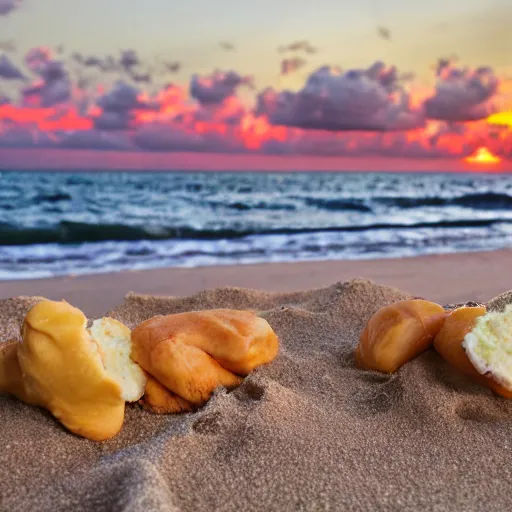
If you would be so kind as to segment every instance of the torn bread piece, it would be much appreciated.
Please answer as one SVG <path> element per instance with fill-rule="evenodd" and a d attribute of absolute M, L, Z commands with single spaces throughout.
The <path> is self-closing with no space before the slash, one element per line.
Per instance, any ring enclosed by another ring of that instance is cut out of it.
<path fill-rule="evenodd" d="M 465 335 L 462 345 L 469 359 L 479 374 L 487 376 L 512 393 L 512 305 L 508 305 L 503 312 L 489 312 L 477 318 L 474 327 Z"/>
<path fill-rule="evenodd" d="M 132 348 L 131 337 L 131 332 L 129 328 L 120 322 L 110 317 L 105 317 L 94 321 L 89 331 L 94 342 L 97 343 L 103 364 L 107 373 L 121 386 L 123 399 L 128 402 L 136 402 L 143 396 L 146 383 L 146 377 L 141 367 L 131 359 L 131 352 Z"/>
<path fill-rule="evenodd" d="M 409 361 L 416 357 L 430 346 L 434 338 L 444 324 L 446 313 L 443 307 L 439 304 L 421 299 L 413 299 L 400 301 L 386 305 L 376 311 L 369 320 L 362 332 L 354 354 L 357 366 L 364 369 L 378 371 L 384 373 L 393 373 Z"/>
<path fill-rule="evenodd" d="M 146 374 L 147 382 L 144 397 L 139 401 L 144 409 L 157 414 L 173 414 L 194 411 L 194 405 L 169 390 L 161 384 L 153 377 L 148 373 Z"/>
<path fill-rule="evenodd" d="M 271 362 L 278 355 L 279 343 L 278 338 L 266 320 L 249 311 L 218 309 L 216 310 L 198 311 L 154 317 L 138 325 L 132 332 L 132 358 L 146 371 L 168 390 L 196 406 L 201 406 L 209 399 L 216 388 L 223 386 L 229 389 L 238 386 L 245 376 L 258 366 Z"/>
<path fill-rule="evenodd" d="M 492 377 L 490 373 L 485 374 L 481 374 L 469 358 L 467 352 L 463 346 L 465 337 L 474 330 L 479 320 L 487 314 L 486 306 L 476 305 L 478 306 L 464 306 L 457 308 L 449 313 L 443 326 L 434 341 L 434 348 L 444 359 L 460 372 L 469 377 L 477 383 L 490 389 L 496 394 L 506 398 L 512 398 L 512 391 L 508 390 L 500 384 Z"/>
<path fill-rule="evenodd" d="M 66 302 L 43 300 L 34 306 L 26 315 L 22 328 L 22 341 L 10 345 L 0 352 L 0 392 L 7 392 L 28 403 L 46 408 L 70 431 L 87 438 L 99 441 L 113 437 L 120 431 L 124 420 L 125 401 L 137 401 L 144 392 L 146 381 L 144 373 L 130 358 L 130 330 L 112 318 L 105 318 L 93 327 L 91 333 L 86 329 L 87 319 L 83 313 Z"/>

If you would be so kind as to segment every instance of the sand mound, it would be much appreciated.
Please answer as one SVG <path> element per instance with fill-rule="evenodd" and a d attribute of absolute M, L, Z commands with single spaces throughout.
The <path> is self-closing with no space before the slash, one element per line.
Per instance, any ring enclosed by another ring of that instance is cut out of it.
<path fill-rule="evenodd" d="M 321 289 L 296 293 L 272 294 L 234 288 L 206 291 L 187 298 L 157 298 L 131 294 L 111 315 L 131 327 L 154 315 L 224 307 L 255 310 L 265 317 L 281 339 L 280 355 L 271 365 L 257 369 L 235 392 L 220 391 L 198 412 L 172 416 L 153 415 L 135 406 L 128 407 L 123 430 L 115 439 L 99 444 L 69 434 L 47 413 L 5 396 L 0 396 L 0 432 L 3 440 L 0 452 L 0 510 L 19 511 L 32 510 L 219 511 L 260 510 L 470 510 L 507 509 L 512 457 L 508 448 L 512 422 L 512 402 L 498 398 L 453 371 L 437 354 L 430 350 L 391 376 L 356 370 L 352 354 L 361 331 L 371 315 L 383 305 L 410 297 L 401 291 L 358 279 Z M 24 298 L 0 301 L 0 340 L 17 337 L 22 318 L 37 298 Z"/>

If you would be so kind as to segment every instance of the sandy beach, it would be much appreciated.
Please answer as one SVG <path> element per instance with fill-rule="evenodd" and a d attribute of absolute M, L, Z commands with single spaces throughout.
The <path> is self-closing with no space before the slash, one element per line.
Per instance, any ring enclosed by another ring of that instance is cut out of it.
<path fill-rule="evenodd" d="M 267 320 L 280 338 L 280 353 L 273 362 L 254 371 L 236 391 L 219 390 L 205 407 L 193 413 L 155 416 L 136 405 L 128 407 L 122 432 L 111 440 L 99 444 L 70 434 L 48 413 L 4 395 L 0 396 L 0 430 L 4 446 L 0 452 L 0 510 L 76 510 L 232 511 L 403 510 L 470 511 L 507 509 L 512 478 L 509 444 L 512 425 L 512 404 L 461 376 L 430 349 L 392 375 L 359 370 L 354 365 L 353 350 L 368 319 L 380 306 L 417 295 L 444 304 L 469 300 L 487 301 L 512 287 L 507 277 L 512 269 L 511 251 L 421 257 L 401 260 L 349 261 L 187 269 L 169 269 L 47 280 L 0 282 L 0 342 L 19 336 L 19 324 L 37 295 L 67 300 L 93 317 L 108 313 L 132 327 L 155 315 L 216 308 L 254 309 Z"/>
<path fill-rule="evenodd" d="M 381 285 L 392 286 L 443 304 L 468 300 L 485 301 L 507 289 L 507 284 L 504 277 L 512 273 L 512 249 L 488 252 L 480 252 L 425 256 L 399 259 L 305 262 L 210 267 L 161 269 L 45 279 L 15 281 L 0 281 L 0 298 L 39 295 L 55 300 L 65 299 L 91 316 L 101 315 L 121 303 L 125 295 L 132 291 L 136 293 L 170 296 L 187 296 L 203 290 L 229 286 L 273 292 L 292 292 L 328 286 L 334 283 L 360 277 L 370 279 Z"/>

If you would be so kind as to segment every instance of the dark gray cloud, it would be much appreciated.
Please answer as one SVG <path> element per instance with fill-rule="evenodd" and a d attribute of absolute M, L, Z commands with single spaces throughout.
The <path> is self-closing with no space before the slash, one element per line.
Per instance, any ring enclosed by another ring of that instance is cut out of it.
<path fill-rule="evenodd" d="M 123 50 L 119 61 L 119 65 L 123 71 L 127 74 L 130 79 L 137 83 L 144 83 L 148 84 L 152 83 L 152 70 L 142 62 L 135 50 Z"/>
<path fill-rule="evenodd" d="M 377 29 L 377 33 L 380 38 L 387 41 L 391 41 L 391 31 L 386 27 L 382 26 L 378 26 Z"/>
<path fill-rule="evenodd" d="M 124 70 L 128 72 L 132 70 L 135 67 L 139 66 L 141 62 L 138 56 L 136 51 L 132 49 L 124 50 L 121 52 L 121 56 L 119 60 L 119 63 Z"/>
<path fill-rule="evenodd" d="M 303 67 L 307 64 L 306 60 L 300 57 L 294 57 L 290 58 L 281 60 L 281 74 L 284 75 L 290 74 L 298 70 Z"/>
<path fill-rule="evenodd" d="M 104 57 L 93 55 L 86 56 L 78 52 L 72 53 L 72 59 L 78 64 L 84 68 L 96 69 L 102 72 L 111 73 L 116 73 L 128 77 L 135 82 L 149 84 L 153 81 L 151 72 L 147 69 L 143 69 L 143 64 L 141 60 L 138 56 L 135 50 L 123 50 L 118 58 L 109 55 Z"/>
<path fill-rule="evenodd" d="M 148 84 L 152 83 L 152 78 L 150 73 L 132 73 L 130 76 L 133 81 L 137 83 L 144 83 Z"/>
<path fill-rule="evenodd" d="M 56 80 L 56 81 L 38 84 L 27 87 L 22 90 L 23 97 L 25 105 L 36 105 L 44 108 L 54 106 L 60 103 L 67 102 L 71 97 L 71 85 L 69 81 L 65 80 Z"/>
<path fill-rule="evenodd" d="M 7 55 L 0 55 L 0 78 L 11 80 L 23 80 L 26 78 L 23 74 L 12 62 Z"/>
<path fill-rule="evenodd" d="M 16 9 L 18 8 L 21 3 L 21 0 L 0 0 L 0 16 L 6 16 L 10 14 Z"/>
<path fill-rule="evenodd" d="M 182 66 L 181 62 L 175 61 L 173 62 L 168 62 L 164 63 L 165 70 L 170 73 L 175 73 L 179 72 Z"/>
<path fill-rule="evenodd" d="M 217 104 L 221 103 L 228 98 L 235 95 L 237 88 L 242 85 L 247 85 L 252 86 L 252 77 L 246 76 L 244 77 L 233 71 L 224 72 L 220 71 L 214 71 L 210 76 L 200 76 L 195 73 L 192 77 L 190 85 L 190 95 L 204 105 L 211 104 Z"/>
<path fill-rule="evenodd" d="M 103 71 L 107 71 L 107 67 L 106 64 L 102 58 L 95 56 L 90 56 L 86 57 L 82 57 L 82 62 L 85 67 L 96 67 L 102 70 Z"/>
<path fill-rule="evenodd" d="M 134 119 L 134 111 L 139 110 L 158 110 L 159 106 L 156 102 L 148 102 L 140 99 L 141 92 L 138 88 L 121 81 L 116 83 L 113 89 L 108 92 L 97 100 L 97 104 L 102 110 L 101 116 L 94 117 L 94 123 L 96 128 L 106 130 L 124 130 L 132 127 Z"/>
<path fill-rule="evenodd" d="M 98 99 L 97 103 L 102 109 L 112 111 L 126 111 L 138 109 L 158 108 L 156 105 L 152 105 L 139 99 L 141 92 L 139 89 L 125 82 L 121 81 L 116 83 L 114 88 Z"/>
<path fill-rule="evenodd" d="M 42 47 L 37 47 L 28 51 L 25 57 L 25 63 L 39 78 L 31 85 L 22 90 L 23 99 L 25 104 L 36 105 L 43 107 L 51 107 L 70 100 L 72 92 L 72 84 L 68 73 L 64 67 L 64 62 L 53 60 L 49 49 Z"/>
<path fill-rule="evenodd" d="M 43 46 L 35 47 L 28 50 L 24 58 L 26 66 L 35 73 L 39 74 L 46 66 L 52 59 L 52 53 L 50 49 Z"/>
<path fill-rule="evenodd" d="M 73 52 L 71 55 L 71 59 L 80 64 L 83 64 L 85 59 L 85 57 L 79 52 Z"/>
<path fill-rule="evenodd" d="M 308 129 L 335 131 L 386 131 L 415 129 L 424 125 L 425 120 L 423 111 L 411 109 L 408 94 L 401 84 L 395 67 L 386 67 L 382 62 L 376 62 L 367 69 L 356 69 L 343 72 L 339 69 L 323 66 L 310 75 L 304 88 L 296 93 L 288 91 L 278 93 L 268 88 L 260 94 L 257 101 L 256 111 L 258 115 L 267 115 L 272 124 Z"/>
<path fill-rule="evenodd" d="M 103 72 L 111 72 L 120 71 L 120 66 L 117 62 L 115 58 L 112 56 L 101 57 L 97 56 L 85 56 L 78 52 L 74 52 L 71 58 L 77 63 L 84 67 L 89 68 L 96 68 Z"/>
<path fill-rule="evenodd" d="M 296 52 L 303 51 L 309 54 L 313 54 L 317 52 L 317 48 L 314 47 L 311 43 L 306 40 L 297 41 L 287 45 L 281 46 L 278 48 L 278 52 L 282 53 L 287 52 Z"/>
<path fill-rule="evenodd" d="M 461 122 L 481 120 L 489 116 L 494 111 L 492 101 L 499 88 L 499 80 L 490 67 L 482 67 L 475 69 L 453 67 L 450 61 L 442 58 L 437 65 L 437 83 L 434 95 L 425 102 L 425 107 L 427 118 L 455 122 Z"/>

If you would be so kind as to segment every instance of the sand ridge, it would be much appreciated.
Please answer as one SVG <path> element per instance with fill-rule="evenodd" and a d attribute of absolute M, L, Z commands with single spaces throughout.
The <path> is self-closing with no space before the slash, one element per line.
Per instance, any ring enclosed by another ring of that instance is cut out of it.
<path fill-rule="evenodd" d="M 355 369 L 352 353 L 360 333 L 370 316 L 382 306 L 411 296 L 401 291 L 360 278 L 316 290 L 277 294 L 237 288 L 218 288 L 187 297 L 154 297 L 132 294 L 109 314 L 131 327 L 154 315 L 223 307 L 255 310 L 267 320 L 281 339 L 280 353 L 274 362 L 253 372 L 236 391 L 218 390 L 208 404 L 198 412 L 171 416 L 152 415 L 136 406 L 128 407 L 123 429 L 117 437 L 104 443 L 95 443 L 69 434 L 47 413 L 6 396 L 0 396 L 0 430 L 3 446 L 0 452 L 0 510 L 77 510 L 233 511 L 244 510 L 308 511 L 313 510 L 463 510 L 506 509 L 512 489 L 512 459 L 511 452 L 512 402 L 496 397 L 454 372 L 433 350 L 428 351 L 391 376 Z M 0 341 L 17 336 L 21 319 L 37 298 L 0 300 Z"/>

